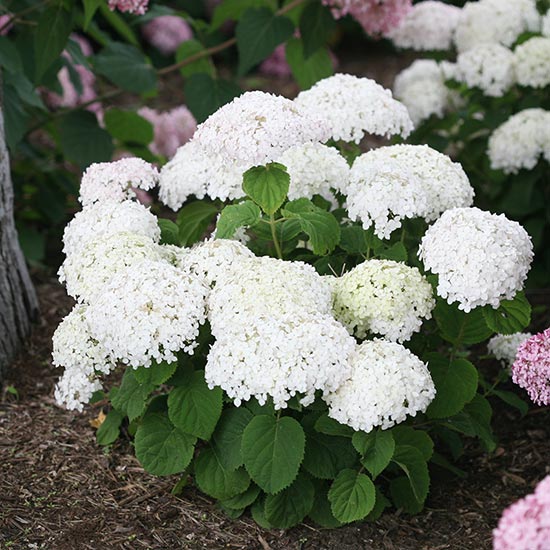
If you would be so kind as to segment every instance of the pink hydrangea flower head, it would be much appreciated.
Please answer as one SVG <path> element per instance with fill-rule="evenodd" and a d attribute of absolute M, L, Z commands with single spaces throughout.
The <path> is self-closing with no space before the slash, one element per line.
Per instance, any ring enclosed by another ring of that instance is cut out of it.
<path fill-rule="evenodd" d="M 147 41 L 164 54 L 169 55 L 176 51 L 180 44 L 193 38 L 193 33 L 189 24 L 182 18 L 178 16 L 167 15 L 154 18 L 143 26 L 142 31 L 143 35 Z"/>
<path fill-rule="evenodd" d="M 170 111 L 162 113 L 147 107 L 141 108 L 137 113 L 147 120 L 153 125 L 154 131 L 154 138 L 153 142 L 150 146 L 151 151 L 155 154 L 164 156 L 168 158 L 173 157 L 179 147 L 189 141 L 195 132 L 197 125 L 196 121 L 191 112 L 184 106 L 180 106 Z"/>
<path fill-rule="evenodd" d="M 497 528 L 493 532 L 493 550 L 550 550 L 550 476 L 546 476 L 538 485 L 534 493 L 527 496 L 508 507 L 503 513 Z"/>
<path fill-rule="evenodd" d="M 533 336 L 520 345 L 517 352 L 516 359 L 512 367 L 512 376 L 513 382 L 526 390 L 534 403 L 541 405 L 550 405 L 550 327 L 544 331 Z M 550 548 L 550 542 L 547 547 Z"/>
<path fill-rule="evenodd" d="M 121 12 L 126 12 L 138 15 L 142 15 L 146 13 L 148 6 L 149 0 L 109 0 L 108 4 L 111 11 L 118 10 Z"/>
<path fill-rule="evenodd" d="M 13 26 L 13 24 L 11 23 L 7 25 L 7 24 L 10 20 L 12 16 L 9 14 L 5 14 L 0 16 L 0 35 L 6 35 L 10 31 Z"/>
<path fill-rule="evenodd" d="M 259 68 L 259 72 L 267 76 L 273 76 L 283 78 L 289 77 L 291 74 L 291 70 L 286 60 L 285 45 L 281 43 L 274 51 L 271 55 L 262 62 Z"/>

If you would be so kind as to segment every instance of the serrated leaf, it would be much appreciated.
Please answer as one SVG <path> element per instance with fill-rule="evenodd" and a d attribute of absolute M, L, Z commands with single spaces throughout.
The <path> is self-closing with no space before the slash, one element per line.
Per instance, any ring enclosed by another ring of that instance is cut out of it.
<path fill-rule="evenodd" d="M 341 470 L 353 467 L 357 459 L 357 455 L 350 442 L 349 438 L 330 436 L 318 432 L 312 431 L 307 433 L 306 442 L 306 449 L 303 464 L 303 468 L 314 477 L 322 479 L 334 479 Z"/>
<path fill-rule="evenodd" d="M 184 471 L 189 464 L 193 456 L 196 438 L 183 432 L 172 424 L 165 413 L 152 413 L 144 416 L 136 432 L 135 439 L 135 451 L 138 459 L 146 471 L 154 475 L 163 476 L 169 475 Z"/>
<path fill-rule="evenodd" d="M 177 224 L 179 227 L 179 240 L 182 246 L 190 246 L 200 239 L 215 216 L 218 212 L 218 208 L 214 205 L 210 203 L 202 201 L 197 201 L 186 205 L 180 210 L 177 219 Z"/>
<path fill-rule="evenodd" d="M 168 219 L 162 218 L 158 218 L 157 223 L 161 231 L 161 244 L 180 245 L 179 228 L 177 224 L 172 221 Z"/>
<path fill-rule="evenodd" d="M 243 178 L 243 189 L 252 200 L 261 207 L 266 214 L 271 215 L 275 213 L 281 206 L 285 200 L 289 189 L 290 177 L 283 165 L 276 163 L 271 163 L 264 166 L 259 166 L 251 168 L 244 173 Z"/>
<path fill-rule="evenodd" d="M 361 432 L 354 433 L 352 440 L 353 446 L 362 456 L 361 462 L 366 469 L 370 472 L 374 479 L 387 467 L 390 462 L 394 452 L 395 446 L 395 442 L 391 431 L 378 430 L 369 433 Z"/>
<path fill-rule="evenodd" d="M 132 420 L 142 415 L 145 410 L 146 402 L 149 395 L 154 388 L 154 384 L 140 384 L 136 378 L 132 367 L 127 367 L 122 379 L 121 385 L 115 395 L 111 397 L 111 401 L 114 408 L 128 416 L 129 419 Z"/>
<path fill-rule="evenodd" d="M 407 445 L 397 445 L 392 460 L 404 471 L 409 481 L 412 492 L 415 498 L 418 502 L 423 503 L 428 493 L 430 479 L 427 464 L 419 450 L 414 447 Z"/>
<path fill-rule="evenodd" d="M 261 415 L 253 418 L 244 430 L 241 448 L 245 466 L 252 479 L 266 492 L 274 494 L 288 486 L 296 477 L 304 455 L 305 443 L 305 435 L 301 426 L 297 421 L 290 417 L 275 418 L 267 415 Z"/>
<path fill-rule="evenodd" d="M 195 479 L 199 487 L 203 492 L 216 499 L 225 500 L 233 497 L 246 491 L 250 484 L 250 478 L 244 469 L 230 470 L 226 469 L 221 462 L 219 453 L 210 446 L 201 450 L 194 463 Z"/>
<path fill-rule="evenodd" d="M 412 490 L 410 482 L 406 476 L 402 476 L 391 480 L 390 485 L 390 491 L 392 499 L 396 508 L 400 508 L 410 514 L 416 514 L 423 510 L 423 502 L 419 502 L 416 498 Z"/>
<path fill-rule="evenodd" d="M 444 300 L 438 300 L 436 307 L 433 314 L 437 324 L 440 329 L 443 338 L 456 345 L 465 344 L 469 345 L 479 343 L 487 339 L 492 334 L 492 330 L 486 324 L 482 310 L 477 308 L 468 313 L 459 310 L 456 304 L 449 305 Z"/>
<path fill-rule="evenodd" d="M 331 505 L 328 499 L 328 487 L 319 485 L 315 489 L 315 495 L 314 504 L 308 515 L 315 523 L 324 528 L 330 528 L 330 529 L 342 526 L 344 524 L 336 519 L 333 514 L 331 509 Z"/>
<path fill-rule="evenodd" d="M 194 74 L 205 73 L 213 77 L 215 76 L 215 69 L 210 58 L 206 56 L 207 57 L 202 57 L 185 65 L 180 68 L 180 72 L 183 77 L 189 77 Z M 176 62 L 179 63 L 196 55 L 204 51 L 205 47 L 197 39 L 191 39 L 183 42 L 178 48 L 176 52 Z"/>
<path fill-rule="evenodd" d="M 395 441 L 395 444 L 400 446 L 407 445 L 416 448 L 420 453 L 425 461 L 428 461 L 432 457 L 434 449 L 434 443 L 431 437 L 426 431 L 409 426 L 400 425 L 395 427 L 391 430 Z"/>
<path fill-rule="evenodd" d="M 431 353 L 426 357 L 428 365 L 436 390 L 436 396 L 429 406 L 426 412 L 429 418 L 443 418 L 455 415 L 463 409 L 466 403 L 470 402 L 476 394 L 478 383 L 478 371 L 467 359 L 455 359 L 451 361 L 438 353 Z"/>
<path fill-rule="evenodd" d="M 112 444 L 119 436 L 120 430 L 120 426 L 124 417 L 119 411 L 112 409 L 106 416 L 96 433 L 96 440 L 99 445 L 104 446 Z"/>
<path fill-rule="evenodd" d="M 261 491 L 259 487 L 252 483 L 247 490 L 229 499 L 225 500 L 221 503 L 224 507 L 231 509 L 241 510 L 251 505 L 255 502 Z"/>
<path fill-rule="evenodd" d="M 152 142 L 154 137 L 154 133 L 152 124 L 135 112 L 113 108 L 106 111 L 104 116 L 105 126 L 109 133 L 115 138 L 125 143 L 137 143 L 142 145 L 146 145 Z"/>
<path fill-rule="evenodd" d="M 261 214 L 260 208 L 252 201 L 247 201 L 238 204 L 226 206 L 222 211 L 216 227 L 216 238 L 227 239 L 233 238 L 238 228 L 245 227 L 249 227 L 255 224 L 260 220 Z"/>
<path fill-rule="evenodd" d="M 204 371 L 192 371 L 185 374 L 188 382 L 171 390 L 168 400 L 168 411 L 170 419 L 174 425 L 180 428 L 185 432 L 191 434 L 204 440 L 208 440 L 214 430 L 222 412 L 223 400 L 223 391 L 218 386 L 210 390 L 204 378 Z"/>
<path fill-rule="evenodd" d="M 343 523 L 348 523 L 365 518 L 374 507 L 375 503 L 375 489 L 374 485 L 367 475 L 349 469 L 341 471 L 332 484 L 328 493 L 328 498 L 331 504 L 331 509 L 334 517 Z"/>
<path fill-rule="evenodd" d="M 266 496 L 264 508 L 267 521 L 275 528 L 285 529 L 296 525 L 302 521 L 311 510 L 313 506 L 315 492 L 314 487 L 310 480 L 303 475 L 299 475 L 293 483 L 287 488 L 276 494 L 271 494 Z"/>
<path fill-rule="evenodd" d="M 265 498 L 258 498 L 255 502 L 251 507 L 250 511 L 253 519 L 259 526 L 265 529 L 271 529 L 272 527 L 268 521 L 265 516 L 265 511 L 264 506 Z"/>
<path fill-rule="evenodd" d="M 328 7 L 318 2 L 312 2 L 306 6 L 301 15 L 299 24 L 300 32 L 304 45 L 304 55 L 307 59 L 326 43 L 331 33 L 335 27 L 335 21 Z"/>
<path fill-rule="evenodd" d="M 160 385 L 167 381 L 174 373 L 177 367 L 177 362 L 168 363 L 166 360 L 159 363 L 153 360 L 149 367 L 139 367 L 134 370 L 134 376 L 140 384 L 150 384 L 156 386 Z"/>
<path fill-rule="evenodd" d="M 374 508 L 369 513 L 365 519 L 368 521 L 376 521 L 382 514 L 385 509 L 391 505 L 391 503 L 387 497 L 382 493 L 378 487 L 375 487 L 376 492 L 375 493 L 376 497 L 375 504 Z"/>
<path fill-rule="evenodd" d="M 244 462 L 241 448 L 243 433 L 246 427 L 252 419 L 254 415 L 247 409 L 242 407 L 240 408 L 231 408 L 224 411 L 218 423 L 215 431 L 212 437 L 212 445 L 218 452 L 223 466 L 227 469 L 232 470 L 241 466 Z"/>
<path fill-rule="evenodd" d="M 350 427 L 346 425 L 340 423 L 326 414 L 322 414 L 317 420 L 314 427 L 316 431 L 328 435 L 333 436 L 352 437 L 355 431 Z"/>
<path fill-rule="evenodd" d="M 241 17 L 236 28 L 237 47 L 239 55 L 239 63 L 238 74 L 243 77 L 252 67 L 266 58 L 274 51 L 277 46 L 292 36 L 294 29 L 292 21 L 285 17 L 275 15 L 269 8 L 249 8 Z"/>
<path fill-rule="evenodd" d="M 523 293 L 519 293 L 511 300 L 502 300 L 498 309 L 487 306 L 482 309 L 484 317 L 488 327 L 496 333 L 503 334 L 512 334 L 523 331 L 529 325 L 531 317 L 531 306 Z"/>
<path fill-rule="evenodd" d="M 306 57 L 304 53 L 304 48 L 302 40 L 298 38 L 293 38 L 287 41 L 285 49 L 286 59 L 289 66 L 296 81 L 302 90 L 308 89 L 320 80 L 329 77 L 334 73 L 332 60 L 328 51 L 326 48 L 318 48 L 311 56 Z"/>

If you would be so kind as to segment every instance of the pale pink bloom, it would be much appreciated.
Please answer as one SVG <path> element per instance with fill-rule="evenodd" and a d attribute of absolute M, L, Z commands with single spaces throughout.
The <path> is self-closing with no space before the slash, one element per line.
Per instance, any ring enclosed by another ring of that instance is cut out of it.
<path fill-rule="evenodd" d="M 167 15 L 154 18 L 143 26 L 142 33 L 147 41 L 160 51 L 166 55 L 174 53 L 179 48 L 180 44 L 193 38 L 193 33 L 191 27 L 182 17 Z"/>
<path fill-rule="evenodd" d="M 5 35 L 10 31 L 13 26 L 12 22 L 9 25 L 5 26 L 10 20 L 12 16 L 10 14 L 0 15 L 0 29 L 3 29 L 0 31 L 0 35 Z"/>
<path fill-rule="evenodd" d="M 153 142 L 150 146 L 150 150 L 155 154 L 171 158 L 179 147 L 189 141 L 196 129 L 197 125 L 196 120 L 186 106 L 180 106 L 170 111 L 164 112 L 159 112 L 153 109 L 146 107 L 141 108 L 138 112 L 138 114 L 153 124 L 154 132 L 154 138 Z"/>
<path fill-rule="evenodd" d="M 550 327 L 543 332 L 533 336 L 521 344 L 518 348 L 515 361 L 512 367 L 512 376 L 513 382 L 526 390 L 533 402 L 540 405 L 550 405 Z M 550 550 L 550 541 L 548 547 Z"/>
<path fill-rule="evenodd" d="M 550 550 L 550 476 L 546 476 L 538 485 L 534 493 L 527 496 L 508 507 L 503 513 L 497 528 L 493 532 L 493 550 Z"/>
<path fill-rule="evenodd" d="M 138 15 L 142 15 L 146 13 L 148 6 L 149 0 L 109 0 L 108 4 L 110 9 L 113 11 L 117 9 L 121 12 L 125 12 L 132 13 Z"/>

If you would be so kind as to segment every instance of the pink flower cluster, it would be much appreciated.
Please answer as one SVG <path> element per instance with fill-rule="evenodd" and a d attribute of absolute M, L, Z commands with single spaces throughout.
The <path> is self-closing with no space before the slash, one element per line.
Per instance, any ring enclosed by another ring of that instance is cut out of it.
<path fill-rule="evenodd" d="M 259 72 L 265 75 L 279 77 L 283 78 L 291 76 L 291 70 L 286 60 L 285 44 L 280 44 L 269 57 L 264 60 L 259 67 Z"/>
<path fill-rule="evenodd" d="M 330 6 L 334 17 L 339 18 L 349 14 L 357 20 L 368 34 L 376 36 L 385 34 L 397 26 L 400 22 L 408 13 L 412 7 L 412 0 L 323 0 L 323 4 Z"/>
<path fill-rule="evenodd" d="M 526 390 L 534 403 L 541 405 L 550 405 L 550 327 L 543 332 L 533 336 L 520 345 L 517 352 L 516 359 L 512 367 L 512 376 L 513 382 Z"/>
<path fill-rule="evenodd" d="M 121 12 L 125 12 L 132 13 L 138 15 L 142 15 L 146 13 L 148 6 L 149 0 L 109 0 L 108 4 L 110 9 L 113 11 L 116 9 Z"/>
<path fill-rule="evenodd" d="M 493 532 L 493 550 L 550 550 L 550 476 L 546 476 L 538 485 L 534 493 L 529 495 L 513 504 L 504 511 L 497 528 Z"/>
<path fill-rule="evenodd" d="M 180 44 L 193 38 L 193 33 L 189 24 L 182 18 L 178 16 L 167 15 L 154 18 L 143 26 L 142 33 L 146 40 L 152 45 L 164 54 L 167 55 L 174 53 L 180 45 Z"/>
<path fill-rule="evenodd" d="M 0 15 L 0 35 L 5 35 L 9 32 L 13 25 L 12 23 L 9 23 L 11 19 L 11 15 L 10 14 Z"/>
<path fill-rule="evenodd" d="M 151 151 L 155 154 L 171 158 L 179 147 L 191 139 L 197 127 L 196 120 L 186 106 L 181 106 L 167 112 L 161 112 L 145 107 L 141 108 L 138 112 L 138 114 L 153 124 L 154 132 L 154 140 L 150 147 Z"/>

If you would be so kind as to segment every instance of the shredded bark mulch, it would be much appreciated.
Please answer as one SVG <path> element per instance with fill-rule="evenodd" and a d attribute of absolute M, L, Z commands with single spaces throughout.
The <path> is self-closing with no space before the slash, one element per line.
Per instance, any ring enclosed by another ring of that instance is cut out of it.
<path fill-rule="evenodd" d="M 81 415 L 58 408 L 53 399 L 53 387 L 58 374 L 51 364 L 51 334 L 72 304 L 58 284 L 47 281 L 39 285 L 43 318 L 28 345 L 9 373 L 0 401 L 0 547 L 8 549 L 96 550 L 113 549 L 206 549 L 314 550 L 332 549 L 369 550 L 479 550 L 491 547 L 491 531 L 496 525 L 503 508 L 532 490 L 536 483 L 550 472 L 550 410 L 533 407 L 523 420 L 513 410 L 497 408 L 496 432 L 500 442 L 496 451 L 488 456 L 471 444 L 458 466 L 468 473 L 467 479 L 435 475 L 425 511 L 413 517 L 390 510 L 374 523 L 362 523 L 335 530 L 324 530 L 309 524 L 286 531 L 261 529 L 247 516 L 232 521 L 210 500 L 188 485 L 178 497 L 169 493 L 179 478 L 157 478 L 144 472 L 133 455 L 130 441 L 126 437 L 107 450 L 95 444 L 95 431 L 89 423 L 100 413 L 100 405 L 87 407 Z M 17 391 L 18 396 L 7 390 L 10 386 Z"/>

